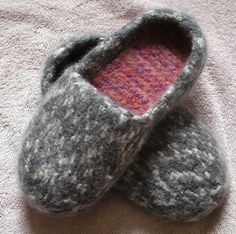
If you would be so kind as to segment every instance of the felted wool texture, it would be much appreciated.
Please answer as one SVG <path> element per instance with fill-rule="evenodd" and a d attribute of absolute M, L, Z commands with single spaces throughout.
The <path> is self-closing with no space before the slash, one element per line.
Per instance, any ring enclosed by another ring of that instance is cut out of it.
<path fill-rule="evenodd" d="M 147 212 L 166 218 L 173 220 L 190 221 L 195 221 L 207 215 L 213 210 L 221 205 L 227 195 L 228 189 L 227 173 L 225 159 L 220 147 L 210 133 L 187 110 L 182 107 L 178 107 L 157 125 L 153 131 L 147 143 L 142 149 L 138 155 L 137 159 L 127 170 L 120 181 L 117 185 L 118 189 L 123 192 L 126 196 L 140 206 L 145 208 Z"/>
<path fill-rule="evenodd" d="M 165 9 L 160 9 L 147 12 L 133 20 L 112 36 L 102 41 L 77 62 L 68 67 L 55 81 L 50 73 L 43 78 L 53 85 L 47 91 L 37 112 L 28 127 L 19 160 L 19 178 L 24 192 L 30 204 L 45 212 L 57 214 L 68 214 L 91 205 L 99 199 L 106 191 L 110 189 L 123 173 L 147 140 L 151 130 L 156 123 L 165 116 L 169 109 L 173 107 L 176 103 L 193 85 L 201 71 L 205 61 L 206 49 L 205 39 L 199 27 L 194 20 L 182 13 Z M 185 66 L 174 84 L 170 86 L 157 103 L 146 111 L 143 115 L 137 115 L 122 107 L 116 102 L 93 86 L 89 81 L 107 64 L 120 54 L 125 48 L 129 47 L 137 36 L 142 36 L 143 29 L 161 22 L 170 22 L 178 28 L 181 28 L 188 39 L 187 43 L 191 43 L 191 51 Z M 65 47 L 61 47 L 54 53 L 55 57 L 62 56 Z"/>
<path fill-rule="evenodd" d="M 53 83 L 61 76 L 65 69 L 75 62 L 80 60 L 88 51 L 99 43 L 103 38 L 99 36 L 91 35 L 87 35 L 77 38 L 72 38 L 68 40 L 57 48 L 54 49 L 54 50 L 47 59 L 44 69 L 43 78 L 41 82 L 41 89 L 43 94 L 47 93 L 46 92 Z"/>

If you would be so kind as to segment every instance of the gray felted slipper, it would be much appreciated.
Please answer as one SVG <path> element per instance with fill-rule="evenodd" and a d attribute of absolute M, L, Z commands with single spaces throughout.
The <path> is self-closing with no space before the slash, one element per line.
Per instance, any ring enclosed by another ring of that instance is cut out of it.
<path fill-rule="evenodd" d="M 190 221 L 194 221 L 203 217 L 222 204 L 225 198 L 228 190 L 227 175 L 225 160 L 219 147 L 215 140 L 203 126 L 184 108 L 178 107 L 155 127 L 147 143 L 142 149 L 138 155 L 137 160 L 130 166 L 116 187 L 133 201 L 146 209 L 150 213 L 173 220 Z"/>
<path fill-rule="evenodd" d="M 206 49 L 205 40 L 200 29 L 194 20 L 183 14 L 170 10 L 162 9 L 148 12 L 133 20 L 119 31 L 110 37 L 94 44 L 88 46 L 87 54 L 81 57 L 80 62 L 75 58 L 70 61 L 71 65 L 66 69 L 59 72 L 50 68 L 50 60 L 45 71 L 48 75 L 42 84 L 45 95 L 37 112 L 28 127 L 19 160 L 19 177 L 23 190 L 31 204 L 45 212 L 61 214 L 68 214 L 92 204 L 102 196 L 117 181 L 148 139 L 152 129 L 192 86 L 201 72 L 205 59 Z M 52 65 L 56 60 L 60 65 L 60 58 L 65 58 L 64 53 L 68 48 L 62 47 L 53 54 Z M 54 84 L 49 88 L 50 81 Z M 97 47 L 90 48 L 97 43 Z"/>

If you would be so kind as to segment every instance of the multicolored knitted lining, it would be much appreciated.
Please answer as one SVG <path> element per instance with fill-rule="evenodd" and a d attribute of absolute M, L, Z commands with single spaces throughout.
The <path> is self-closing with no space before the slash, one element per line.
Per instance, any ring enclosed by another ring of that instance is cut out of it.
<path fill-rule="evenodd" d="M 188 55 L 190 47 L 185 42 L 187 41 L 175 30 L 169 30 L 168 27 L 161 27 L 154 30 L 149 29 L 143 32 L 141 36 L 128 48 L 109 64 L 99 71 L 97 75 L 90 82 L 100 91 L 106 94 L 123 107 L 129 110 L 135 114 L 142 115 L 158 101 L 170 85 L 174 83 L 181 72 L 183 68 Z"/>

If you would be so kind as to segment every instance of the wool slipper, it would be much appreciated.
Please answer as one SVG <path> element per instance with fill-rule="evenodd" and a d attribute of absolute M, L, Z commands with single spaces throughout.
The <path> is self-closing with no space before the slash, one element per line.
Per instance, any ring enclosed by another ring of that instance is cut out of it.
<path fill-rule="evenodd" d="M 162 9 L 148 12 L 136 18 L 112 36 L 102 41 L 85 55 L 62 72 L 45 95 L 43 101 L 28 128 L 19 161 L 19 176 L 22 187 L 30 203 L 42 211 L 57 214 L 68 214 L 91 205 L 101 197 L 121 176 L 145 143 L 153 128 L 192 86 L 201 72 L 205 60 L 206 46 L 204 37 L 199 27 L 194 20 L 184 14 L 170 10 Z M 64 50 L 62 47 L 53 57 L 60 57 Z"/>
<path fill-rule="evenodd" d="M 142 149 L 138 155 L 135 162 L 130 166 L 117 184 L 117 188 L 124 193 L 127 197 L 146 209 L 150 213 L 173 220 L 186 221 L 195 221 L 209 214 L 211 211 L 220 206 L 225 199 L 228 189 L 227 173 L 225 160 L 221 151 L 215 140 L 203 126 L 184 108 L 178 107 L 164 119 L 156 125 L 147 143 Z"/>

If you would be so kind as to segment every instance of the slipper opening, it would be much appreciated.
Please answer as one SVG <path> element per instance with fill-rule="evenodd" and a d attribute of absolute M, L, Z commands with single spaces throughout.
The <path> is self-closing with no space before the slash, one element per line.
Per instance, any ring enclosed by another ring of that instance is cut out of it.
<path fill-rule="evenodd" d="M 127 109 L 131 112 L 138 115 L 143 115 L 148 109 L 153 107 L 172 84 L 174 84 L 181 73 L 184 67 L 192 48 L 191 40 L 187 32 L 180 28 L 180 26 L 173 22 L 158 22 L 157 24 L 140 29 L 135 38 L 118 56 L 100 70 L 90 82 L 101 92 L 102 92 L 108 96 L 122 107 Z"/>

